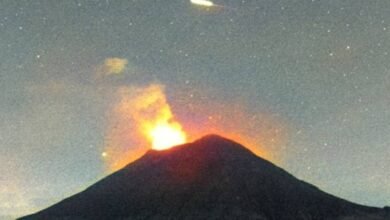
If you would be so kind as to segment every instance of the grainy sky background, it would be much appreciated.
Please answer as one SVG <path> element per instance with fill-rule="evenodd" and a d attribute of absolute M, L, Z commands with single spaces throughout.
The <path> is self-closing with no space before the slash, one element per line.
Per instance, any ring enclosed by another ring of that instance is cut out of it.
<path fill-rule="evenodd" d="M 220 6 L 207 9 L 193 5 L 188 0 L 66 1 L 43 1 L 1 0 L 0 6 L 0 213 L 5 216 L 18 216 L 39 210 L 79 191 L 108 174 L 106 158 L 102 157 L 110 128 L 117 117 L 112 115 L 119 98 L 117 94 L 119 89 L 139 90 L 155 84 L 161 87 L 176 118 L 191 137 L 195 138 L 212 130 L 244 139 L 251 139 L 251 148 L 264 152 L 264 156 L 298 177 L 314 184 L 328 192 L 355 202 L 375 206 L 390 205 L 390 0 L 342 0 L 214 0 Z M 126 150 L 136 156 L 148 149 L 136 147 L 139 140 L 129 137 Z"/>

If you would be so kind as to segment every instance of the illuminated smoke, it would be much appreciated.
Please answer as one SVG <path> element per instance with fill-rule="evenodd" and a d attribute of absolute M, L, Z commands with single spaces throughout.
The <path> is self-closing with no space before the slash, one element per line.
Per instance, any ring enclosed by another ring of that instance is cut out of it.
<path fill-rule="evenodd" d="M 121 74 L 125 69 L 128 63 L 127 59 L 124 59 L 115 57 L 113 58 L 107 58 L 104 63 L 104 68 L 105 72 L 107 75 L 114 74 Z"/>
<path fill-rule="evenodd" d="M 168 148 L 173 145 L 181 144 L 186 141 L 186 136 L 182 129 L 181 125 L 175 120 L 170 107 L 166 99 L 163 86 L 159 84 L 152 84 L 144 88 L 137 88 L 125 87 L 119 88 L 116 95 L 118 99 L 109 115 L 110 119 L 109 126 L 106 138 L 106 148 L 104 152 L 104 158 L 108 163 L 110 170 L 115 170 L 120 168 L 137 158 L 144 152 L 152 147 L 159 150 Z"/>

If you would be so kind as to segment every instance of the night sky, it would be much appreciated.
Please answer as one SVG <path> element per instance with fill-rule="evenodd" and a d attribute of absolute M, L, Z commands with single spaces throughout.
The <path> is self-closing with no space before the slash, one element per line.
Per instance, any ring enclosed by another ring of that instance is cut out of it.
<path fill-rule="evenodd" d="M 149 148 L 147 141 L 134 132 L 138 121 L 130 119 L 126 116 L 138 94 L 148 94 L 152 87 L 168 103 L 173 114 L 191 141 L 210 132 L 218 133 L 241 142 L 257 153 L 300 178 L 332 194 L 364 205 L 383 206 L 390 203 L 390 0 L 342 0 L 214 0 L 216 6 L 208 8 L 191 4 L 189 0 L 137 0 L 43 1 L 1 0 L 0 6 L 0 213 L 5 216 L 19 216 L 39 210 L 81 190 L 115 170 L 114 165 L 120 154 L 133 159 L 140 156 Z M 128 108 L 118 109 L 124 102 Z"/>

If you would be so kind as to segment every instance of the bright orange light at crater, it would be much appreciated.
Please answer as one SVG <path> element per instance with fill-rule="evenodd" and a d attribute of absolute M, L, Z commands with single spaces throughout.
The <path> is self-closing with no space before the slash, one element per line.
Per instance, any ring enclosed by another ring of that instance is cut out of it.
<path fill-rule="evenodd" d="M 180 125 L 176 123 L 165 123 L 163 124 L 159 124 L 154 127 L 150 132 L 150 136 L 152 140 L 152 148 L 156 150 L 165 150 L 177 145 L 184 144 L 186 141 L 186 136 L 184 132 L 182 130 Z"/>
<path fill-rule="evenodd" d="M 145 87 L 131 87 L 125 86 L 118 89 L 115 97 L 117 101 L 114 105 L 110 115 L 111 119 L 109 125 L 107 135 L 104 142 L 106 146 L 102 155 L 106 162 L 110 171 L 114 171 L 119 169 L 143 155 L 145 151 L 151 148 L 155 150 L 164 150 L 187 142 L 187 136 L 181 125 L 174 116 L 165 94 L 164 85 L 158 84 L 151 84 Z"/>

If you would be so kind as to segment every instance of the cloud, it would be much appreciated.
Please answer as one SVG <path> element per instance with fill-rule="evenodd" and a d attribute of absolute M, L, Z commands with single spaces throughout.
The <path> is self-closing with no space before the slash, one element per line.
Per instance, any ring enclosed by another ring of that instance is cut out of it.
<path fill-rule="evenodd" d="M 125 70 L 128 63 L 128 60 L 126 59 L 115 57 L 111 57 L 113 58 L 109 58 L 105 59 L 103 66 L 104 74 L 107 75 L 122 74 L 124 70 Z"/>

